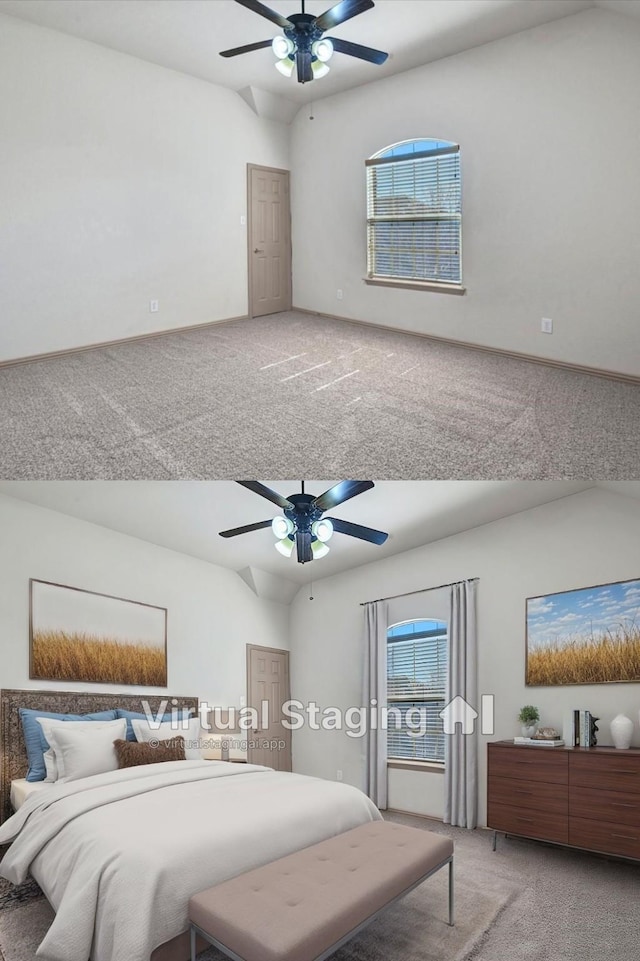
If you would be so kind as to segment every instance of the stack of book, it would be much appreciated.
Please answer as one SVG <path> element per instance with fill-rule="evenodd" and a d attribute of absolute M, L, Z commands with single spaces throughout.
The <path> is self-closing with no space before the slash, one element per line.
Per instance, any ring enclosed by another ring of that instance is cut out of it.
<path fill-rule="evenodd" d="M 513 740 L 515 745 L 537 746 L 548 747 L 561 747 L 565 746 L 565 741 L 561 738 L 549 738 L 537 737 L 515 737 Z"/>
<path fill-rule="evenodd" d="M 583 710 L 575 710 L 570 712 L 565 719 L 563 730 L 564 737 L 566 741 L 570 746 L 579 747 L 595 747 L 597 743 L 597 734 L 598 728 L 596 723 L 598 718 L 593 716 L 589 711 Z"/>

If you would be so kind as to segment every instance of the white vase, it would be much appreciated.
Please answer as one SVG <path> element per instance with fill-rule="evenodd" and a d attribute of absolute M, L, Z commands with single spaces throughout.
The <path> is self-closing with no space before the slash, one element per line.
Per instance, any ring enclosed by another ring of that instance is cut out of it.
<path fill-rule="evenodd" d="M 523 737 L 532 737 L 536 732 L 536 725 L 521 725 L 521 733 Z"/>
<path fill-rule="evenodd" d="M 625 715 L 619 714 L 610 722 L 610 730 L 614 746 L 618 749 L 629 749 L 633 732 L 633 721 Z"/>

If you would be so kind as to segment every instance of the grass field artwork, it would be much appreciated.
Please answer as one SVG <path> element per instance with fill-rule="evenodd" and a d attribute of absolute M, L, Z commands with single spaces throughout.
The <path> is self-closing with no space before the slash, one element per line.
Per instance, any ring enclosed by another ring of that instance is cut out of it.
<path fill-rule="evenodd" d="M 30 579 L 30 678 L 52 680 L 163 687 L 167 687 L 166 609 L 138 602 L 62 585 Z"/>
<path fill-rule="evenodd" d="M 526 600 L 526 684 L 533 686 L 565 685 L 640 681 L 640 579 L 636 579 L 531 598 Z"/>

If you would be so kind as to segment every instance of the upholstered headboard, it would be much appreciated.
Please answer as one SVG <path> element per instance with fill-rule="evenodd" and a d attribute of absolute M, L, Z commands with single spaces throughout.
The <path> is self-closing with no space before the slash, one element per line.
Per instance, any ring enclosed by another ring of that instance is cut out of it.
<path fill-rule="evenodd" d="M 33 690 L 1 690 L 0 698 L 0 824 L 12 813 L 10 803 L 10 785 L 12 780 L 25 777 L 28 767 L 28 763 L 19 712 L 20 707 L 49 712 L 83 714 L 118 708 L 138 712 L 143 710 L 141 702 L 146 701 L 155 713 L 163 701 L 167 701 L 167 712 L 173 708 L 198 710 L 199 703 L 197 698 L 173 698 L 169 695 L 88 693 Z"/>

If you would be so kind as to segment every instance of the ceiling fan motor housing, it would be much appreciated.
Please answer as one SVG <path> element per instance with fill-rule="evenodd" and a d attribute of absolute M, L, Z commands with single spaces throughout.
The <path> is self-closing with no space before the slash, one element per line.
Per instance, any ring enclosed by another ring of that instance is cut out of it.
<path fill-rule="evenodd" d="M 296 49 L 293 53 L 289 55 L 290 59 L 295 59 L 295 51 L 312 53 L 312 47 L 313 43 L 320 39 L 323 35 L 323 31 L 315 26 L 315 18 L 309 14 L 302 13 L 293 15 L 288 18 L 295 26 L 284 28 L 284 35 L 294 43 Z M 312 54 L 312 60 L 318 59 Z"/>
<path fill-rule="evenodd" d="M 322 517 L 323 512 L 317 508 L 313 507 L 314 496 L 307 494 L 300 493 L 291 495 L 286 498 L 295 506 L 292 508 L 285 508 L 283 511 L 284 515 L 293 523 L 296 530 L 302 533 L 308 533 L 312 534 L 312 527 L 313 523 Z M 314 534 L 311 539 L 315 539 Z"/>

